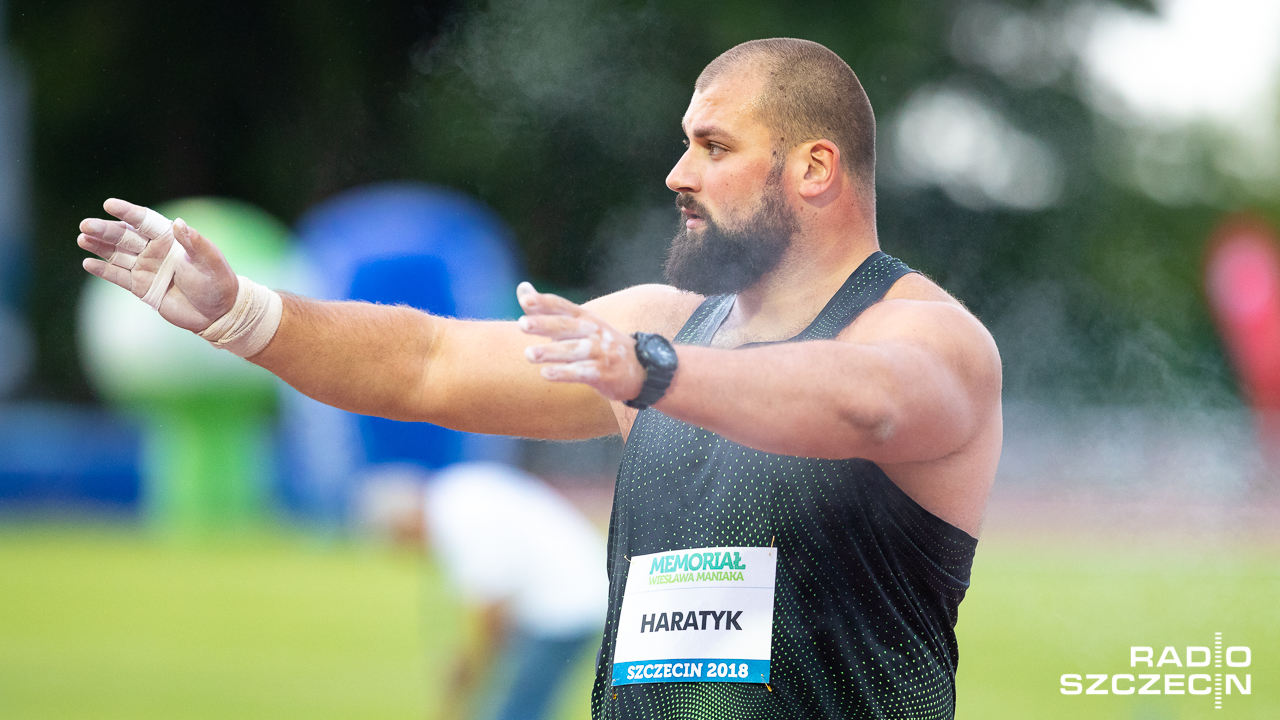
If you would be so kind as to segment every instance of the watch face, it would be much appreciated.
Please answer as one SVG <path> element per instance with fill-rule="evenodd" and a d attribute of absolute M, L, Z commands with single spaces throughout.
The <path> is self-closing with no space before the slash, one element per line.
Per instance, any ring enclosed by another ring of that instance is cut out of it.
<path fill-rule="evenodd" d="M 664 368 L 671 368 L 675 366 L 677 358 L 673 348 L 660 336 L 650 336 L 645 338 L 642 350 L 656 366 Z"/>

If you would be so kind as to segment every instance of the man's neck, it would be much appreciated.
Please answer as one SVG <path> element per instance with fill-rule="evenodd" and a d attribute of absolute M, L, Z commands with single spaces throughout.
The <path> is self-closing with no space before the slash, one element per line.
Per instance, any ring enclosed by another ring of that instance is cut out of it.
<path fill-rule="evenodd" d="M 784 340 L 794 336 L 806 327 L 863 261 L 879 248 L 874 231 L 863 232 L 838 238 L 797 235 L 796 241 L 776 269 L 740 293 L 714 344 L 718 346 L 736 346 L 748 343 Z"/>

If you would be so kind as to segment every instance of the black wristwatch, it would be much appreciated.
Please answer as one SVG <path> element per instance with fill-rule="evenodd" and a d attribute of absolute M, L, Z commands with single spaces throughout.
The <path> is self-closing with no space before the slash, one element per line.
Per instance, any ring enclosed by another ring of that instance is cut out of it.
<path fill-rule="evenodd" d="M 633 334 L 636 356 L 642 367 L 646 370 L 647 376 L 640 393 L 635 399 L 624 401 L 627 406 L 641 410 L 646 409 L 664 395 L 672 380 L 678 364 L 676 352 L 668 340 L 657 334 L 638 332 Z"/>

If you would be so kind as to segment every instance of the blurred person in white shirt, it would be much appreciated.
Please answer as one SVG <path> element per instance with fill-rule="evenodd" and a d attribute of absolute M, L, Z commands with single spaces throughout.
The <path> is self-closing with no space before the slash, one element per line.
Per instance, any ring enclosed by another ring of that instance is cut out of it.
<path fill-rule="evenodd" d="M 388 529 L 402 542 L 425 542 L 466 604 L 464 641 L 447 688 L 444 716 L 454 718 L 467 716 L 489 720 L 536 720 L 547 716 L 557 692 L 588 647 L 598 643 L 607 607 L 604 536 L 581 512 L 537 477 L 501 463 L 458 463 L 433 474 L 408 464 L 376 467 L 363 479 L 362 515 L 365 522 Z"/>

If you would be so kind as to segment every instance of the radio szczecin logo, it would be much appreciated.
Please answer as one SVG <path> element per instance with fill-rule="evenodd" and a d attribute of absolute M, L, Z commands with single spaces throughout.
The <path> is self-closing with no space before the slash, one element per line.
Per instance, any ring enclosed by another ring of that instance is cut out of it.
<path fill-rule="evenodd" d="M 1215 709 L 1223 709 L 1223 695 L 1251 695 L 1251 671 L 1252 654 L 1249 646 L 1223 646 L 1222 633 L 1218 632 L 1212 648 L 1205 646 L 1186 646 L 1180 654 L 1178 647 L 1166 646 L 1157 655 L 1155 647 L 1133 646 L 1129 649 L 1129 672 L 1110 674 L 1064 674 L 1060 676 L 1060 692 L 1065 695 L 1185 695 L 1213 697 Z"/>

